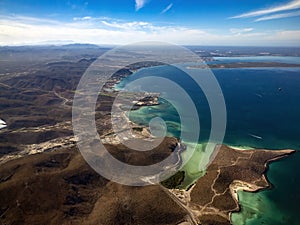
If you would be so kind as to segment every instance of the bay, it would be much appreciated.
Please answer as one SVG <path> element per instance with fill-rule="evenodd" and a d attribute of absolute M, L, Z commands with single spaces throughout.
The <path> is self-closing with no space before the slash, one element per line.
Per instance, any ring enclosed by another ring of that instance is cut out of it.
<path fill-rule="evenodd" d="M 244 148 L 287 149 L 300 150 L 300 106 L 299 102 L 300 96 L 300 67 L 295 68 L 236 68 L 216 69 L 212 70 L 222 89 L 227 109 L 227 125 L 224 143 L 228 145 Z M 232 218 L 234 224 L 287 224 L 298 224 L 298 205 L 300 197 L 298 188 L 300 184 L 300 174 L 297 166 L 300 162 L 299 152 L 279 162 L 272 163 L 267 174 L 274 187 L 270 190 L 254 193 L 239 192 L 239 198 L 243 210 L 239 213 L 233 213 Z M 197 144 L 197 149 L 201 149 L 206 143 L 210 132 L 211 120 L 209 107 L 204 93 L 183 72 L 176 68 L 168 66 L 160 66 L 151 68 L 142 69 L 121 81 L 118 87 L 122 88 L 127 84 L 137 79 L 148 76 L 160 76 L 175 81 L 180 84 L 193 100 L 198 110 L 201 126 L 201 134 Z M 130 119 L 134 122 L 145 125 L 154 117 L 162 117 L 168 125 L 168 135 L 179 137 L 181 132 L 188 132 L 189 128 L 181 126 L 179 115 L 171 104 L 161 99 L 161 105 L 152 107 L 144 107 L 130 113 Z M 200 156 L 196 154 L 185 168 L 190 171 L 189 182 L 193 182 L 204 173 L 196 171 L 194 165 Z M 247 59 L 243 57 L 236 58 L 217 58 L 221 61 L 236 62 L 241 60 L 263 62 L 270 60 L 274 61 L 274 57 L 252 57 Z M 295 63 L 300 63 L 300 57 L 277 57 L 278 62 Z M 197 150 L 198 154 L 203 154 L 202 150 Z"/>

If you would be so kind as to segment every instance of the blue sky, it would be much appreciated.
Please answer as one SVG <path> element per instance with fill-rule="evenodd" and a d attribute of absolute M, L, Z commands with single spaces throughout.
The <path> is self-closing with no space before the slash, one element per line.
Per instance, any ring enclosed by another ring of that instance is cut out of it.
<path fill-rule="evenodd" d="M 69 0 L 19 0 L 15 1 L 9 0 L 0 0 L 0 45 L 12 45 L 54 43 L 68 43 L 125 44 L 140 41 L 165 41 L 178 44 L 191 45 L 249 45 L 260 46 L 264 45 L 283 46 L 298 46 L 300 42 L 300 0 L 211 0 L 207 1 L 195 0 Z"/>

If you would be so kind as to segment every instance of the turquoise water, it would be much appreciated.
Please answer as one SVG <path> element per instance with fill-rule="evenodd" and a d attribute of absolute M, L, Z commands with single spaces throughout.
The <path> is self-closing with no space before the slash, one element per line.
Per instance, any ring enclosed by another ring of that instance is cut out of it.
<path fill-rule="evenodd" d="M 268 172 L 268 178 L 274 187 L 274 189 L 262 191 L 257 193 L 239 192 L 239 199 L 242 206 L 242 210 L 241 213 L 234 213 L 232 217 L 233 223 L 235 225 L 242 225 L 246 224 L 251 225 L 263 224 L 270 225 L 281 225 L 285 224 L 292 225 L 299 225 L 299 207 L 300 197 L 299 192 L 300 172 L 299 168 L 300 154 L 298 151 L 295 155 L 276 162 L 272 163 Z"/>
<path fill-rule="evenodd" d="M 247 146 L 255 148 L 278 149 L 291 149 L 300 150 L 300 117 L 300 106 L 299 102 L 300 96 L 300 68 L 236 68 L 232 69 L 214 69 L 213 71 L 223 91 L 227 109 L 227 125 L 224 143 L 235 146 Z M 243 211 L 232 215 L 234 224 L 299 224 L 298 216 L 300 195 L 298 188 L 300 184 L 300 170 L 297 168 L 300 162 L 300 153 L 296 154 L 278 162 L 272 163 L 268 172 L 268 177 L 274 186 L 273 190 L 268 190 L 257 193 L 240 192 L 239 196 Z M 204 95 L 199 87 L 184 75 L 183 71 L 167 66 L 161 66 L 141 70 L 131 76 L 124 79 L 118 86 L 121 88 L 126 84 L 136 79 L 150 75 L 161 76 L 176 81 L 189 93 L 197 107 L 201 126 L 199 141 L 196 152 L 192 159 L 192 163 L 188 165 L 186 169 L 191 171 L 191 180 L 194 174 L 200 176 L 193 166 L 201 155 L 203 146 L 208 138 L 211 124 L 210 111 Z M 160 116 L 167 122 L 169 135 L 179 137 L 181 132 L 188 132 L 189 128 L 181 126 L 179 118 L 174 107 L 162 99 L 162 104 L 154 107 L 145 107 L 130 113 L 130 120 L 146 125 L 153 117 Z M 290 63 L 300 63 L 300 57 L 277 57 L 278 61 Z M 252 58 L 247 60 L 267 61 L 272 60 L 265 57 Z M 246 60 L 244 59 L 234 58 L 224 60 Z"/>

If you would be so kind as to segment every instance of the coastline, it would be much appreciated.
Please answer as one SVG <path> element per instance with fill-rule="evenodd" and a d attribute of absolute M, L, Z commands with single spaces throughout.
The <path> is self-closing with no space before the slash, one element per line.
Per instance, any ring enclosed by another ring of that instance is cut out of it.
<path fill-rule="evenodd" d="M 220 213 L 225 217 L 232 223 L 231 217 L 233 213 L 237 213 L 241 211 L 240 203 L 239 199 L 238 192 L 242 191 L 254 193 L 264 190 L 273 188 L 272 183 L 270 183 L 267 177 L 267 173 L 269 169 L 269 164 L 275 161 L 279 160 L 288 156 L 294 153 L 294 150 L 274 150 L 276 151 L 268 150 L 262 150 L 268 152 L 275 152 L 284 154 L 273 158 L 267 160 L 263 163 L 264 171 L 261 175 L 260 182 L 261 180 L 261 184 L 259 185 L 255 183 L 251 183 L 241 180 L 235 180 L 227 187 L 236 205 L 235 208 L 228 211 L 228 215 Z M 192 185 L 186 190 L 174 188 L 169 190 L 171 194 L 175 196 L 181 204 L 190 204 L 191 200 L 191 194 L 194 190 L 198 181 L 201 180 L 202 177 Z M 236 151 L 247 152 L 261 151 L 248 146 L 228 146 Z M 199 214 L 198 209 L 194 208 L 190 210 L 192 214 L 198 217 L 203 216 L 208 214 L 202 213 Z M 206 206 L 200 210 L 206 210 Z"/>
<path fill-rule="evenodd" d="M 243 191 L 252 193 L 256 193 L 264 190 L 273 189 L 274 187 L 270 181 L 269 180 L 267 174 L 269 170 L 269 165 L 273 162 L 278 161 L 291 155 L 297 152 L 295 150 L 291 150 L 287 149 L 289 150 L 274 150 L 283 154 L 270 159 L 265 162 L 264 166 L 265 170 L 263 174 L 262 173 L 262 177 L 263 181 L 267 184 L 264 187 L 251 184 L 241 181 L 237 180 L 233 182 L 236 182 L 231 184 L 229 188 L 231 193 L 234 198 L 234 199 L 238 205 L 237 211 L 233 212 L 232 213 L 231 211 L 229 216 L 231 224 L 233 224 L 232 221 L 232 214 L 235 213 L 240 213 L 241 211 L 240 203 L 239 199 L 238 192 Z M 245 151 L 243 150 L 237 150 L 240 151 Z M 264 150 L 267 151 L 271 151 L 269 150 Z"/>
<path fill-rule="evenodd" d="M 207 66 L 200 65 L 202 66 L 189 66 L 185 68 L 190 69 L 206 69 L 207 67 L 213 69 L 222 69 L 229 68 L 227 69 L 242 68 L 278 68 L 276 67 L 290 68 L 288 67 L 295 68 L 293 67 L 299 68 L 300 66 L 300 64 L 287 63 L 273 62 L 230 62 L 230 63 L 210 64 L 205 65 Z"/>
<path fill-rule="evenodd" d="M 221 144 L 221 148 L 216 157 L 208 168 L 205 175 L 198 179 L 199 180 L 186 190 L 176 189 L 166 189 L 177 203 L 187 210 L 190 216 L 195 223 L 208 224 L 214 221 L 214 224 L 233 224 L 232 219 L 232 213 L 239 213 L 241 210 L 238 194 L 239 191 L 244 191 L 253 193 L 272 188 L 272 184 L 267 179 L 268 166 L 271 162 L 279 160 L 295 153 L 297 151 L 291 150 L 269 150 L 261 149 L 245 151 L 246 150 L 238 150 L 230 148 Z M 266 159 L 258 171 L 262 171 L 262 173 L 249 174 L 248 168 L 256 164 L 256 158 L 261 156 Z M 235 173 L 240 173 L 240 179 L 234 179 L 235 175 L 233 175 L 232 180 L 228 186 L 222 181 L 223 177 L 231 170 L 230 176 Z M 243 176 L 245 172 L 247 175 Z M 231 162 L 235 159 L 234 163 Z"/>

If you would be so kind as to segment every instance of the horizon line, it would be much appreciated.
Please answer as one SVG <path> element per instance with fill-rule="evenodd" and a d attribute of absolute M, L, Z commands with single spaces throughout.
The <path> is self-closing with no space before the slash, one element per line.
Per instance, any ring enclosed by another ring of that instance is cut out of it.
<path fill-rule="evenodd" d="M 46 44 L 36 43 L 21 44 L 11 45 L 1 45 L 0 43 L 0 48 L 5 47 L 58 47 L 74 45 L 88 45 L 100 47 L 103 46 L 115 46 L 113 47 L 123 46 L 127 44 L 100 44 L 80 42 L 75 42 L 73 43 L 64 43 L 50 44 L 44 43 Z M 217 44 L 213 45 L 213 44 L 206 45 L 196 44 L 174 44 L 176 45 L 184 47 L 262 47 L 281 48 L 300 48 L 300 44 L 299 46 L 293 45 L 277 46 L 279 45 L 235 45 Z"/>

